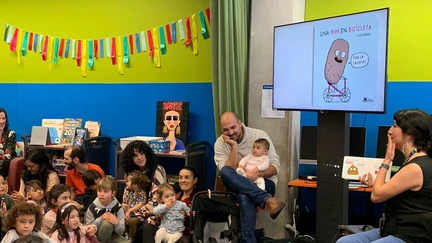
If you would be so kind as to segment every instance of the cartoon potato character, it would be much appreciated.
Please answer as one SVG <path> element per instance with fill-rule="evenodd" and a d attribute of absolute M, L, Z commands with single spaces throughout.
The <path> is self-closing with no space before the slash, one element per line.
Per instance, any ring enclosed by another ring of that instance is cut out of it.
<path fill-rule="evenodd" d="M 349 44 L 346 40 L 342 39 L 336 39 L 332 44 L 329 50 L 325 66 L 325 78 L 329 84 L 336 84 L 342 78 L 349 54 Z"/>

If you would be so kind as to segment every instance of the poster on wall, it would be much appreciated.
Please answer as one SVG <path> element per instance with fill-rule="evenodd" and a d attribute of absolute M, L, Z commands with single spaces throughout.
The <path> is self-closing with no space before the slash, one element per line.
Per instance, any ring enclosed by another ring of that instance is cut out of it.
<path fill-rule="evenodd" d="M 187 143 L 188 118 L 189 114 L 189 102 L 181 101 L 157 101 L 156 136 L 159 137 L 164 137 L 165 141 L 170 141 L 170 151 L 174 151 L 185 150 Z"/>

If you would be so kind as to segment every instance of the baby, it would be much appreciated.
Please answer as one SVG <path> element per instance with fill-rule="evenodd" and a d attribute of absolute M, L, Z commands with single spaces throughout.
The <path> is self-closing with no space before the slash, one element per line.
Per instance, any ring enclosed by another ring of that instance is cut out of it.
<path fill-rule="evenodd" d="M 246 170 L 249 170 L 256 174 L 259 172 L 264 171 L 269 167 L 269 158 L 267 154 L 270 145 L 268 141 L 264 138 L 260 138 L 254 142 L 252 152 L 246 156 L 239 162 L 239 166 L 236 170 L 238 174 L 242 176 L 247 177 Z M 265 190 L 265 182 L 263 177 L 260 177 L 255 180 L 254 184 L 256 184 L 260 189 Z"/>

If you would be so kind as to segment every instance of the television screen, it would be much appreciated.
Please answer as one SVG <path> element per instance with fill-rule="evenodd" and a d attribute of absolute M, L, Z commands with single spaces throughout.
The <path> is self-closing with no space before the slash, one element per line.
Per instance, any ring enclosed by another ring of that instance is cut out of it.
<path fill-rule="evenodd" d="M 274 27 L 273 100 L 273 108 L 280 110 L 365 112 L 363 113 L 385 113 L 387 72 L 387 56 L 388 20 L 389 8 L 341 16 Z"/>

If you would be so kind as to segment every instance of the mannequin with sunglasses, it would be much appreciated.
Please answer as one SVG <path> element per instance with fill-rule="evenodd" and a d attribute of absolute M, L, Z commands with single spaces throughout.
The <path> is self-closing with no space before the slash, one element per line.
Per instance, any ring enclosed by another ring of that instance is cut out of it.
<path fill-rule="evenodd" d="M 25 184 L 29 181 L 33 180 L 37 180 L 41 182 L 44 187 L 45 193 L 49 192 L 53 186 L 59 184 L 60 182 L 58 175 L 50 161 L 49 157 L 45 153 L 43 150 L 36 149 L 32 149 L 26 154 L 25 158 L 24 169 L 22 173 L 21 182 L 19 192 L 15 191 L 12 194 L 12 198 L 16 201 L 25 201 Z"/>
<path fill-rule="evenodd" d="M 164 126 L 162 132 L 168 136 L 164 138 L 166 141 L 170 141 L 170 150 L 185 150 L 184 142 L 180 139 L 176 138 L 176 135 L 180 134 L 181 130 L 180 126 L 182 111 L 182 102 L 163 102 L 163 118 Z"/>

